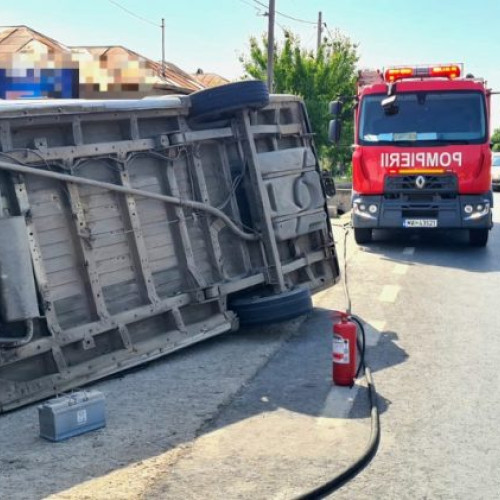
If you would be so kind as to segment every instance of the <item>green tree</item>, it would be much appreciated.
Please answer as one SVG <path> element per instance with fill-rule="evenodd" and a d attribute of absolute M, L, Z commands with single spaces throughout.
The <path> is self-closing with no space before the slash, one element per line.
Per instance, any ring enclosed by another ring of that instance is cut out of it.
<path fill-rule="evenodd" d="M 498 129 L 495 129 L 491 137 L 492 149 L 495 153 L 500 151 L 500 128 L 496 128 Z"/>
<path fill-rule="evenodd" d="M 356 90 L 356 80 L 357 46 L 351 42 L 349 38 L 337 34 L 332 38 L 325 38 L 317 54 L 302 48 L 299 37 L 286 30 L 283 43 L 275 45 L 274 78 L 274 92 L 279 93 L 291 93 L 300 96 L 304 99 L 315 136 L 315 140 L 324 168 L 330 168 L 336 175 L 336 165 L 342 165 L 344 170 L 350 170 L 351 156 L 350 146 L 353 139 L 353 109 Z M 240 58 L 247 76 L 263 80 L 267 80 L 267 36 L 263 35 L 260 40 L 254 37 L 250 38 L 250 53 Z M 331 145 L 328 140 L 329 102 L 340 97 L 345 101 L 342 116 L 343 130 L 340 147 Z"/>

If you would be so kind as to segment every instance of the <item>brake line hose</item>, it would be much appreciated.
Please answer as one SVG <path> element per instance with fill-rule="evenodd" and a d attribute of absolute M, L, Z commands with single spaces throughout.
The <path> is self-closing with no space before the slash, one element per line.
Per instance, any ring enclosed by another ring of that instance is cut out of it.
<path fill-rule="evenodd" d="M 66 182 L 97 187 L 125 194 L 153 199 L 175 205 L 205 212 L 223 221 L 234 234 L 243 239 L 249 241 L 256 241 L 260 239 L 260 235 L 256 233 L 251 233 L 243 231 L 231 218 L 222 211 L 210 205 L 204 203 L 186 199 L 154 193 L 148 191 L 131 188 L 114 184 L 52 171 L 44 170 L 21 164 L 17 164 L 0 161 L 0 169 L 26 174 L 38 176 Z"/>

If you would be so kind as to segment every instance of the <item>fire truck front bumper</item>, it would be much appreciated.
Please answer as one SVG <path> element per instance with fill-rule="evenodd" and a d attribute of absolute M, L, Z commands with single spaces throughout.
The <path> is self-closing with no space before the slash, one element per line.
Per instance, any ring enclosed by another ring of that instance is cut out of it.
<path fill-rule="evenodd" d="M 421 229 L 458 229 L 491 228 L 493 224 L 491 211 L 493 204 L 493 197 L 491 192 L 480 195 L 458 195 L 452 198 L 433 197 L 431 201 L 413 201 L 405 197 L 390 198 L 388 199 L 383 196 L 369 196 L 354 194 L 352 201 L 352 220 L 354 228 Z"/>

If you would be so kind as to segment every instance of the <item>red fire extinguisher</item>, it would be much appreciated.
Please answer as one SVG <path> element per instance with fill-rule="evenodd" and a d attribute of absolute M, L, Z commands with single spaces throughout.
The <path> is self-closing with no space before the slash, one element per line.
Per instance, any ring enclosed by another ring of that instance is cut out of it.
<path fill-rule="evenodd" d="M 352 386 L 356 375 L 357 359 L 357 337 L 356 324 L 349 320 L 349 316 L 345 313 L 340 313 L 341 321 L 333 325 L 333 381 L 336 385 L 345 386 Z"/>

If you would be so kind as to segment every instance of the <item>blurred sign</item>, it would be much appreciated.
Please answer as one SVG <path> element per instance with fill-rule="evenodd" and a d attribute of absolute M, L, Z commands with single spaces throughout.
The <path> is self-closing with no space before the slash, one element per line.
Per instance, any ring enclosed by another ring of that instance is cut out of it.
<path fill-rule="evenodd" d="M 79 98 L 79 70 L 74 68 L 64 69 L 57 69 L 49 68 L 43 69 L 33 68 L 15 72 L 11 69 L 0 68 L 0 98 L 5 99 L 32 99 L 55 98 Z"/>

